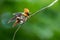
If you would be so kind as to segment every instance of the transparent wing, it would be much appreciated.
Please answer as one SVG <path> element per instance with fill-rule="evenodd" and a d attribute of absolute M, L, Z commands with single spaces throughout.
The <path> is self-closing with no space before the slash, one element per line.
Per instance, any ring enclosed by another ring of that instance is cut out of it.
<path fill-rule="evenodd" d="M 9 23 L 14 21 L 15 19 L 16 21 L 16 17 L 20 16 L 22 12 L 16 12 L 18 13 L 13 13 L 14 17 L 13 17 L 7 22 Z"/>
<path fill-rule="evenodd" d="M 11 18 L 8 22 L 8 23 L 13 22 L 16 18 L 18 16 L 15 16 Z"/>
<path fill-rule="evenodd" d="M 13 13 L 14 16 L 17 16 L 21 14 L 22 13 L 24 12 L 16 12 L 18 13 Z"/>

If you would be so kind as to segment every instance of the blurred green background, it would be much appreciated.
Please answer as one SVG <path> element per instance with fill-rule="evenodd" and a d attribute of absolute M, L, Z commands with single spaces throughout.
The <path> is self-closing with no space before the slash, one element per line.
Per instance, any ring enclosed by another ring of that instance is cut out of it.
<path fill-rule="evenodd" d="M 60 0 L 58 2 L 53 5 L 53 6 L 42 11 L 33 16 L 29 19 L 28 20 L 25 24 L 23 24 L 21 28 L 19 30 L 16 35 L 15 40 L 60 40 Z M 18 27 L 21 25 L 17 25 L 16 27 L 12 28 L 12 26 L 14 22 L 13 22 L 9 24 L 7 23 L 9 19 L 14 15 L 11 14 L 18 12 L 23 12 L 24 7 L 25 8 L 28 8 L 30 10 L 31 14 L 32 14 L 38 10 L 48 5 L 55 0 L 0 0 L 0 40 L 12 40 L 13 35 L 15 31 L 17 28 Z"/>

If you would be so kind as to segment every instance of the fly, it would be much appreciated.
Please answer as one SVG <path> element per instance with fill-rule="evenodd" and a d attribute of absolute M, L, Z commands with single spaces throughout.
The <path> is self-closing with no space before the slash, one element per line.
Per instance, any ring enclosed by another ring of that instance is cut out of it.
<path fill-rule="evenodd" d="M 22 12 L 14 14 L 14 17 L 9 20 L 8 23 L 9 23 L 15 20 L 15 23 L 12 25 L 15 26 L 20 23 L 21 24 L 23 24 L 29 17 L 29 9 L 25 8 L 24 11 L 25 12 Z"/>

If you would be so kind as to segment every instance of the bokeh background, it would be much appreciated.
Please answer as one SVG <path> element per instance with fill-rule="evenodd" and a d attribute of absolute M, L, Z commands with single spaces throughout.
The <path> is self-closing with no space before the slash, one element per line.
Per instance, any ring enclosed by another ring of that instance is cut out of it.
<path fill-rule="evenodd" d="M 16 34 L 15 39 L 16 40 L 60 40 L 60 0 L 58 2 L 53 5 L 53 6 L 42 11 L 33 16 L 25 22 L 26 23 L 22 25 L 22 26 Z M 28 8 L 30 10 L 31 14 L 32 14 L 38 10 L 48 5 L 55 0 L 0 0 L 0 40 L 12 40 L 12 38 L 14 33 L 18 26 L 19 28 L 20 25 L 15 26 L 17 27 L 12 28 L 12 26 L 14 22 L 7 24 L 9 23 L 7 23 L 10 18 L 14 16 L 11 14 L 18 12 L 23 12 L 24 8 Z"/>

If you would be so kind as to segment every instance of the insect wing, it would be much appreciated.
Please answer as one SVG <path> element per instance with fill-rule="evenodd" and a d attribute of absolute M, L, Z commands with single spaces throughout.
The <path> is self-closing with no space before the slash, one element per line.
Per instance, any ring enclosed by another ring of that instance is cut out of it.
<path fill-rule="evenodd" d="M 13 22 L 16 18 L 18 16 L 15 16 L 9 20 L 8 23 Z"/>

